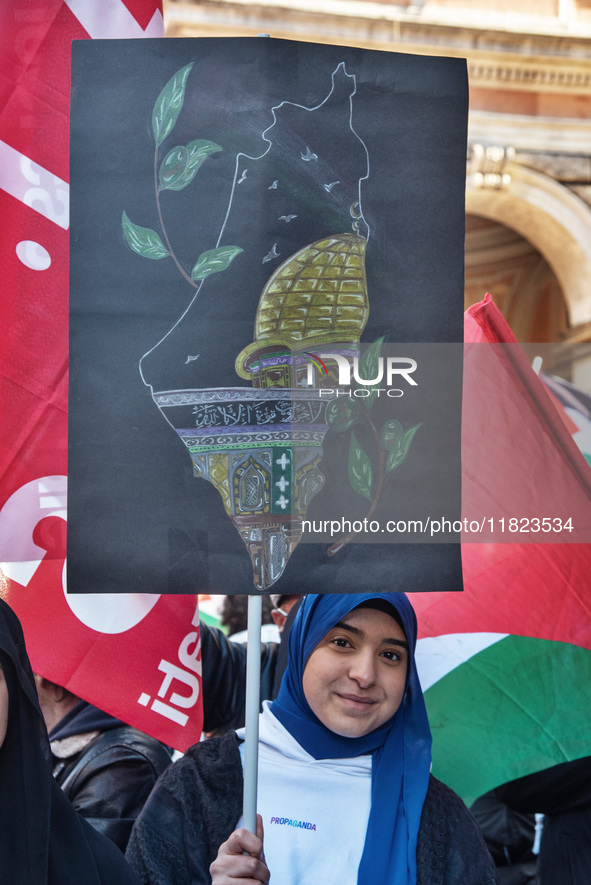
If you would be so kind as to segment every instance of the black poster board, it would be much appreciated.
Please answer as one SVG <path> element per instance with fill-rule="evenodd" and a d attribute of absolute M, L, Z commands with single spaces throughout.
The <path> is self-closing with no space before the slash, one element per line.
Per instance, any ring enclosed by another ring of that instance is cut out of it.
<path fill-rule="evenodd" d="M 353 592 L 369 587 L 410 591 L 461 589 L 460 535 L 444 527 L 460 517 L 460 434 L 462 363 L 464 201 L 468 80 L 464 61 L 257 38 L 224 39 L 74 42 L 72 64 L 68 591 L 72 592 L 251 593 Z M 355 365 L 359 381 L 343 385 L 338 356 Z"/>

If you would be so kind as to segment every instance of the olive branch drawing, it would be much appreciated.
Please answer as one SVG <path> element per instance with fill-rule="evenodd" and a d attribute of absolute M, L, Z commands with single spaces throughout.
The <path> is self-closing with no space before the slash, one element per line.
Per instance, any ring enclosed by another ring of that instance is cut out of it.
<path fill-rule="evenodd" d="M 180 191 L 190 184 L 206 159 L 212 154 L 224 150 L 212 141 L 201 139 L 191 141 L 186 145 L 178 145 L 169 150 L 160 163 L 160 147 L 173 130 L 183 106 L 187 79 L 195 62 L 191 62 L 181 69 L 170 79 L 157 98 L 152 115 L 152 128 L 155 142 L 154 165 L 154 185 L 161 235 L 155 230 L 137 225 L 131 221 L 124 210 L 122 214 L 122 227 L 127 243 L 132 250 L 143 257 L 155 260 L 170 257 L 181 274 L 193 288 L 198 289 L 201 281 L 211 274 L 225 270 L 243 249 L 234 245 L 220 246 L 201 252 L 189 273 L 183 266 L 174 251 L 170 242 L 163 217 L 160 196 L 163 191 Z"/>
<path fill-rule="evenodd" d="M 348 477 L 352 488 L 372 503 L 365 518 L 371 517 L 380 499 L 386 477 L 403 463 L 421 423 L 405 429 L 398 419 L 388 419 L 379 432 L 372 418 L 371 409 L 377 395 L 377 384 L 364 383 L 358 389 L 368 391 L 367 395 L 358 398 L 348 397 L 339 397 L 328 404 L 326 411 L 327 423 L 333 431 L 341 433 L 351 430 L 348 463 Z M 384 337 L 380 337 L 366 349 L 359 361 L 359 378 L 378 378 L 379 360 Z M 362 421 L 369 428 L 377 455 L 377 471 L 372 465 L 372 460 L 355 435 L 353 428 L 358 421 Z M 328 548 L 328 555 L 334 555 L 359 533 L 351 532 Z"/>

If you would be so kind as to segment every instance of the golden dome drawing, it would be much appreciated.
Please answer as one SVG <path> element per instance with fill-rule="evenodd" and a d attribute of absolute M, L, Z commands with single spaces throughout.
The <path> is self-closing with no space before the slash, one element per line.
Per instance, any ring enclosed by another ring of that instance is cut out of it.
<path fill-rule="evenodd" d="M 309 349 L 319 344 L 340 343 L 358 343 L 370 313 L 365 270 L 366 240 L 358 235 L 346 233 L 329 236 L 306 246 L 288 258 L 270 277 L 261 294 L 255 320 L 254 341 L 239 353 L 235 366 L 237 374 L 244 379 L 251 379 L 250 365 L 262 348 L 276 346 L 291 349 Z"/>

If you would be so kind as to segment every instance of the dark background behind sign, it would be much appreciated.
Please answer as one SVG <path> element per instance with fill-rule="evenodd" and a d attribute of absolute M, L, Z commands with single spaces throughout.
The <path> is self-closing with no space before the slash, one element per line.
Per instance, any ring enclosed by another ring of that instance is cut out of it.
<path fill-rule="evenodd" d="M 262 39 L 83 41 L 73 44 L 71 134 L 71 223 L 68 586 L 70 592 L 253 593 L 250 557 L 212 484 L 194 478 L 188 451 L 157 409 L 139 374 L 139 359 L 166 335 L 191 300 L 193 291 L 168 258 L 154 262 L 134 254 L 125 242 L 120 221 L 124 210 L 136 225 L 159 229 L 153 181 L 152 108 L 162 88 L 179 69 L 193 60 L 183 109 L 159 156 L 175 145 L 206 137 L 225 149 L 209 157 L 186 190 L 161 195 L 170 240 L 188 271 L 202 250 L 213 248 L 227 203 L 236 152 L 258 155 L 265 149 L 260 133 L 273 122 L 271 108 L 286 100 L 312 108 L 328 96 L 333 72 L 341 61 L 358 80 L 353 103 L 353 127 L 368 147 L 371 174 L 362 187 L 363 211 L 371 229 L 366 261 L 371 314 L 361 340 L 370 343 L 384 333 L 402 356 L 413 356 L 412 342 L 455 343 L 462 341 L 465 145 L 467 105 L 466 69 L 463 61 Z M 384 417 L 396 417 L 405 425 L 423 422 L 405 462 L 392 476 L 375 518 L 460 517 L 460 470 L 461 348 L 439 349 L 420 348 L 420 385 L 401 398 L 381 401 Z M 146 379 L 155 389 L 251 386 L 235 374 L 234 359 L 251 338 L 262 282 L 275 267 L 256 270 L 237 258 L 228 270 L 210 277 L 179 332 L 143 362 Z M 351 543 L 333 558 L 326 557 L 326 545 L 308 537 L 298 547 L 272 592 L 353 592 L 360 589 L 453 590 L 462 588 L 459 543 Z M 322 467 L 328 483 L 347 484 L 343 441 L 328 433 Z M 244 219 L 240 245 L 246 253 L 262 232 L 256 205 L 237 206 Z M 201 354 L 182 377 L 166 375 L 177 340 L 179 351 Z M 350 490 L 343 501 L 362 517 L 368 505 Z M 312 503 L 307 516 L 323 512 L 322 492 Z"/>

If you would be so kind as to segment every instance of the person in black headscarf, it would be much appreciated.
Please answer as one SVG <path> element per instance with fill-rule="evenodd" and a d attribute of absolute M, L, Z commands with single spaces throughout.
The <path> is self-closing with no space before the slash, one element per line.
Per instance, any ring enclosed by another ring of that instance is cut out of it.
<path fill-rule="evenodd" d="M 80 817 L 54 780 L 51 767 L 51 757 L 46 728 L 39 706 L 34 678 L 26 651 L 22 630 L 16 615 L 4 601 L 0 599 L 0 756 L 0 871 L 1 881 L 13 885 L 137 885 L 137 880 L 122 854 L 111 841 L 97 832 Z"/>

